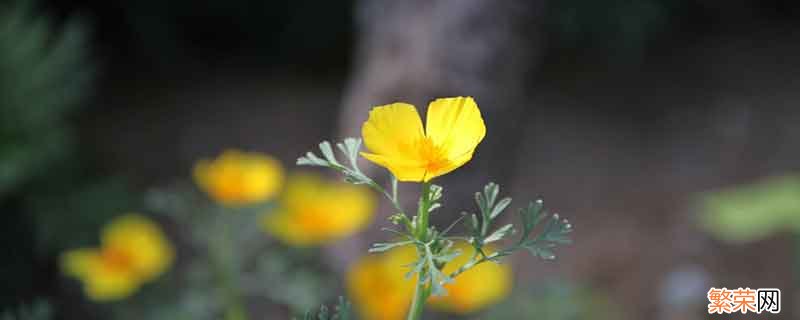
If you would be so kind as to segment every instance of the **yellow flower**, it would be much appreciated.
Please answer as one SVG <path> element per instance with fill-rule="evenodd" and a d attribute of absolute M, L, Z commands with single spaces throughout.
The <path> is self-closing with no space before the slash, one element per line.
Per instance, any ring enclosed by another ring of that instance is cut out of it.
<path fill-rule="evenodd" d="M 366 146 L 371 153 L 363 152 L 362 156 L 371 161 L 388 169 L 399 181 L 424 182 L 453 171 L 470 160 L 477 146 L 485 136 L 486 130 L 479 108 L 472 97 L 440 98 L 430 103 L 427 110 L 426 125 L 424 130 L 415 106 L 404 103 L 396 103 L 376 107 L 370 112 L 368 120 L 362 125 L 362 135 Z"/>
<path fill-rule="evenodd" d="M 478 265 L 456 277 L 453 282 L 444 285 L 448 295 L 431 297 L 428 302 L 433 308 L 449 312 L 461 314 L 471 313 L 497 302 L 509 294 L 512 282 L 511 268 L 506 264 L 499 264 L 491 262 L 487 262 Z M 446 265 L 442 272 L 449 274 L 468 261 L 475 251 L 473 247 L 465 242 L 457 242 L 455 246 L 463 252 Z M 487 254 L 492 252 L 490 248 L 484 248 Z"/>
<path fill-rule="evenodd" d="M 194 177 L 197 185 L 216 201 L 229 206 L 237 206 L 253 204 L 267 200 L 278 192 L 283 182 L 283 171 L 279 161 L 269 156 L 258 153 L 248 153 L 235 150 L 229 150 L 224 152 L 216 159 L 210 161 L 205 159 L 199 161 L 194 168 Z"/>
<path fill-rule="evenodd" d="M 152 280 L 161 274 L 171 265 L 174 255 L 173 249 L 158 226 L 152 221 L 142 216 L 135 214 L 128 214 L 116 218 L 107 225 L 102 232 L 100 248 L 86 248 L 71 250 L 63 254 L 61 258 L 61 266 L 65 273 L 83 282 L 84 290 L 89 298 L 96 301 L 105 301 L 122 299 L 132 294 L 145 282 Z"/>
<path fill-rule="evenodd" d="M 372 220 L 375 203 L 374 196 L 365 187 L 352 185 L 341 182 L 326 182 L 321 177 L 307 173 L 290 176 L 285 190 L 279 199 L 277 208 L 263 217 L 262 224 L 265 231 L 290 245 L 301 246 L 317 245 L 343 238 L 365 227 Z"/>
<path fill-rule="evenodd" d="M 368 255 L 355 262 L 350 268 L 346 276 L 346 283 L 349 296 L 363 320 L 402 320 L 406 315 L 411 303 L 415 287 L 416 277 L 409 279 L 405 276 L 409 269 L 407 265 L 416 261 L 416 249 L 412 246 L 406 246 L 393 249 L 385 253 Z"/>

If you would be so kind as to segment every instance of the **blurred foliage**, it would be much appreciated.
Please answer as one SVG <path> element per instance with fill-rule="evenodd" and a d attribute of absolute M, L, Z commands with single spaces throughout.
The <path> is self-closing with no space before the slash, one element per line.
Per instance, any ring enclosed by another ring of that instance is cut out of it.
<path fill-rule="evenodd" d="M 0 85 L 0 108 L 2 116 L 0 120 L 0 199 L 7 196 L 17 187 L 42 174 L 42 168 L 62 159 L 68 154 L 74 143 L 74 138 L 65 117 L 79 105 L 87 95 L 93 70 L 87 62 L 86 33 L 82 24 L 76 21 L 68 21 L 61 27 L 62 31 L 55 32 L 50 18 L 33 13 L 33 1 L 13 1 L 0 8 Z"/>
<path fill-rule="evenodd" d="M 556 281 L 537 286 L 523 286 L 510 298 L 488 311 L 482 319 L 505 320 L 529 319 L 534 320 L 580 320 L 584 319 L 601 320 L 622 319 L 622 314 L 620 308 L 611 302 L 609 298 L 590 289 L 565 281 Z"/>
<path fill-rule="evenodd" d="M 165 280 L 157 293 L 154 289 L 129 302 L 128 310 L 139 310 L 135 312 L 119 312 L 117 319 L 128 319 L 125 314 L 154 314 L 149 319 L 163 319 L 164 313 L 175 319 L 219 319 L 233 295 L 244 301 L 268 301 L 274 304 L 283 305 L 295 312 L 302 312 L 316 307 L 333 296 L 336 291 L 336 282 L 332 272 L 325 267 L 321 260 L 321 255 L 317 249 L 294 249 L 269 241 L 257 223 L 262 216 L 275 208 L 273 203 L 234 208 L 219 206 L 188 185 L 175 185 L 171 187 L 151 190 L 146 195 L 145 205 L 148 210 L 163 215 L 176 225 L 176 236 L 183 245 L 185 260 L 177 267 L 181 269 Z M 147 298 L 157 294 L 160 298 Z"/>
<path fill-rule="evenodd" d="M 303 320 L 354 320 L 351 310 L 351 304 L 342 297 L 339 297 L 338 303 L 332 313 L 325 305 L 321 306 L 318 312 L 314 313 L 310 312 L 311 311 L 306 312 L 302 319 Z"/>
<path fill-rule="evenodd" d="M 37 300 L 29 305 L 23 305 L 13 310 L 6 310 L 0 314 L 0 320 L 47 320 L 51 319 L 51 308 L 49 304 L 42 300 Z"/>
<path fill-rule="evenodd" d="M 24 208 L 36 218 L 36 225 L 35 240 L 38 252 L 48 255 L 66 248 L 72 248 L 97 244 L 97 232 L 105 222 L 109 221 L 113 216 L 131 211 L 137 202 L 123 179 L 109 178 L 87 179 L 78 174 L 66 174 L 63 179 L 56 179 L 52 181 L 53 185 L 43 186 L 36 185 L 38 189 L 25 198 Z"/>
<path fill-rule="evenodd" d="M 786 176 L 770 177 L 749 185 L 731 188 L 705 194 L 700 199 L 701 214 L 700 222 L 704 228 L 720 239 L 735 242 L 755 241 L 775 233 L 783 231 L 792 231 L 800 233 L 800 175 L 784 175 Z"/>
<path fill-rule="evenodd" d="M 88 40 L 85 25 L 80 21 L 68 18 L 57 24 L 55 18 L 40 12 L 38 2 L 31 0 L 14 0 L 0 4 L 0 210 L 4 211 L 4 222 L 0 231 L 5 250 L 18 253 L 7 258 L 0 273 L 0 308 L 38 294 L 36 290 L 52 288 L 55 284 L 41 273 L 48 272 L 47 265 L 54 262 L 54 254 L 64 248 L 89 244 L 95 231 L 110 215 L 120 213 L 119 209 L 129 207 L 131 201 L 124 184 L 89 171 L 89 162 L 81 151 L 74 130 L 72 118 L 91 93 L 94 68 L 89 61 Z"/>

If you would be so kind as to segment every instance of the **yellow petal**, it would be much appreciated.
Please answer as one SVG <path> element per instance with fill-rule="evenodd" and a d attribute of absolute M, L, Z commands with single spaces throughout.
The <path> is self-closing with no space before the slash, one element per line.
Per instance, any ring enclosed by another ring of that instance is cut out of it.
<path fill-rule="evenodd" d="M 126 297 L 135 292 L 141 283 L 141 279 L 134 270 L 122 269 L 105 261 L 100 251 L 96 249 L 78 249 L 68 251 L 61 256 L 61 267 L 66 274 L 74 277 L 82 282 L 85 293 L 91 300 L 101 302 L 121 299 Z"/>
<path fill-rule="evenodd" d="M 364 187 L 351 185 L 340 182 L 329 182 L 318 176 L 306 173 L 292 175 L 289 179 L 284 193 L 279 201 L 279 205 L 277 209 L 266 214 L 262 220 L 262 226 L 267 233 L 290 245 L 301 246 L 319 245 L 345 237 L 358 231 L 364 227 L 371 221 L 375 204 L 374 195 Z"/>
<path fill-rule="evenodd" d="M 112 268 L 108 268 L 103 265 L 97 264 L 83 281 L 85 294 L 92 300 L 102 302 L 123 299 L 135 293 L 141 285 L 142 281 L 132 274 L 118 271 Z"/>
<path fill-rule="evenodd" d="M 371 161 L 376 164 L 387 168 L 399 181 L 408 182 L 416 182 L 423 181 L 426 176 L 426 164 L 420 160 L 397 157 L 393 157 L 363 152 L 360 154 L 366 159 Z"/>
<path fill-rule="evenodd" d="M 233 206 L 246 205 L 266 201 L 278 192 L 283 182 L 283 170 L 280 162 L 276 159 L 260 153 L 247 153 L 236 150 L 226 150 L 214 161 L 202 160 L 198 161 L 194 168 L 194 177 L 197 185 L 213 199 L 226 205 Z"/>
<path fill-rule="evenodd" d="M 424 137 L 424 132 L 419 114 L 414 106 L 406 103 L 394 103 L 387 105 L 374 107 L 370 112 L 368 120 L 362 125 L 362 135 L 364 139 L 365 146 L 373 153 L 388 156 L 403 158 L 415 158 L 412 154 L 416 142 Z"/>
<path fill-rule="evenodd" d="M 128 214 L 116 218 L 103 229 L 101 239 L 104 250 L 112 250 L 123 254 L 129 257 L 129 263 L 133 273 L 143 281 L 149 280 L 161 274 L 171 265 L 174 255 L 173 249 L 157 224 L 144 216 L 133 214 Z"/>
<path fill-rule="evenodd" d="M 480 111 L 477 105 L 472 97 L 438 98 L 428 105 L 426 121 L 426 136 L 432 140 L 434 146 L 441 148 L 450 160 L 462 159 L 465 154 L 472 153 L 485 136 L 486 130 Z"/>
<path fill-rule="evenodd" d="M 426 161 L 420 157 L 418 146 L 419 142 L 425 139 L 421 120 L 415 106 L 405 103 L 396 103 L 388 105 L 375 107 L 370 112 L 368 120 L 362 125 L 362 135 L 366 146 L 369 151 L 361 154 L 367 159 L 390 170 L 401 181 L 421 181 L 425 171 Z"/>
<path fill-rule="evenodd" d="M 425 174 L 424 182 L 427 182 L 437 177 L 448 173 L 462 166 L 472 158 L 474 152 L 470 150 L 470 152 L 463 154 L 458 157 L 444 161 L 439 161 L 444 165 L 438 166 L 429 166 L 428 170 Z"/>
<path fill-rule="evenodd" d="M 82 248 L 68 251 L 63 254 L 60 259 L 60 264 L 63 272 L 71 277 L 81 278 L 85 277 L 90 271 L 92 263 L 100 258 L 100 254 L 98 250 L 94 249 Z"/>

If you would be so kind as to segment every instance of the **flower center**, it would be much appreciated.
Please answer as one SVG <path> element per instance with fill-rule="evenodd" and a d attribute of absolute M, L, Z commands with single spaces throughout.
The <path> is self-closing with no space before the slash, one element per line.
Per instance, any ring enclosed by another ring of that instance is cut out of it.
<path fill-rule="evenodd" d="M 436 172 L 447 166 L 449 163 L 444 151 L 441 147 L 434 144 L 431 138 L 425 136 L 418 145 L 419 156 L 426 162 L 425 168 L 427 172 Z"/>
<path fill-rule="evenodd" d="M 228 201 L 233 201 L 242 200 L 244 197 L 245 189 L 243 185 L 244 175 L 241 171 L 233 168 L 226 168 L 226 170 L 222 170 L 217 177 L 216 190 L 217 196 Z"/>
<path fill-rule="evenodd" d="M 102 252 L 102 257 L 103 265 L 107 268 L 114 271 L 121 272 L 125 272 L 132 268 L 133 260 L 126 250 L 122 250 L 117 248 L 105 248 Z"/>
<path fill-rule="evenodd" d="M 340 218 L 331 214 L 323 208 L 318 208 L 314 206 L 311 206 L 298 212 L 297 212 L 295 221 L 302 226 L 302 230 L 306 231 L 308 237 L 323 236 L 334 228 L 338 218 Z"/>

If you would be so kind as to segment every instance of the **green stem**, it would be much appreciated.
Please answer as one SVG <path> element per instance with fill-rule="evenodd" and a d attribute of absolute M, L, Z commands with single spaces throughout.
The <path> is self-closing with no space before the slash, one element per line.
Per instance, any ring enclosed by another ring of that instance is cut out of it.
<path fill-rule="evenodd" d="M 449 277 L 452 279 L 480 264 L 490 261 L 493 258 L 497 257 L 500 254 L 496 253 L 487 256 L 483 256 L 479 259 L 476 259 L 478 254 L 477 251 L 470 260 L 470 261 L 461 266 L 460 268 L 450 274 Z"/>
<path fill-rule="evenodd" d="M 416 284 L 415 291 L 411 306 L 408 313 L 407 320 L 421 320 L 425 302 L 430 295 L 430 289 L 426 286 L 424 282 L 418 279 Z"/>
<path fill-rule="evenodd" d="M 231 223 L 231 219 L 224 219 L 222 233 L 221 246 L 217 247 L 216 253 L 214 258 L 219 266 L 221 287 L 223 296 L 223 300 L 226 305 L 224 315 L 224 320 L 247 320 L 246 309 L 240 295 L 238 288 L 238 265 L 234 251 L 235 247 L 232 236 Z"/>
<path fill-rule="evenodd" d="M 416 235 L 418 240 L 422 242 L 427 242 L 427 234 L 429 223 L 429 209 L 431 204 L 429 200 L 430 187 L 430 183 L 426 182 L 422 184 L 422 189 L 420 198 L 419 203 L 417 221 L 418 222 Z"/>
<path fill-rule="evenodd" d="M 419 242 L 426 242 L 429 223 L 429 209 L 431 204 L 429 200 L 430 187 L 430 183 L 423 183 L 420 197 L 414 235 Z M 423 312 L 425 302 L 430 295 L 430 288 L 422 279 L 423 270 L 417 279 L 414 296 L 408 313 L 407 320 L 420 320 Z"/>

